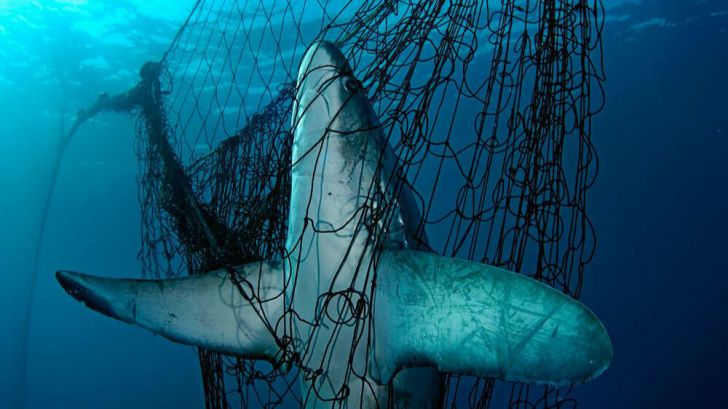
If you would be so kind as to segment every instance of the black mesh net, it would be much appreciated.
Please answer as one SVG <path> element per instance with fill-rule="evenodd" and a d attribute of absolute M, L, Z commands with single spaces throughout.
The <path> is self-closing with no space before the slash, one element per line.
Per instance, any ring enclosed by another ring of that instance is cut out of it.
<path fill-rule="evenodd" d="M 284 0 L 234 1 L 199 1 L 158 66 L 151 66 L 151 78 L 141 90 L 137 145 L 140 158 L 139 194 L 143 211 L 143 246 L 140 255 L 146 277 L 166 277 L 200 273 L 261 260 L 284 258 L 291 184 L 291 117 L 298 67 L 309 44 L 322 38 L 339 44 L 362 83 L 417 200 L 432 249 L 439 254 L 483 262 L 525 273 L 578 299 L 585 270 L 595 248 L 595 234 L 587 214 L 587 193 L 597 174 L 597 156 L 591 141 L 591 120 L 603 105 L 602 29 L 604 12 L 601 1 L 569 0 L 336 1 Z M 310 398 L 297 379 L 315 377 L 327 368 L 314 366 L 303 357 L 290 330 L 295 311 L 288 310 L 282 318 L 265 322 L 276 333 L 281 352 L 275 365 L 199 350 L 207 408 L 300 407 Z M 565 389 L 508 383 L 459 375 L 445 375 L 442 407 L 481 408 L 504 404 L 511 408 L 575 407 L 576 403 Z M 376 312 L 370 311 L 357 319 L 368 320 Z M 392 402 L 378 402 L 379 407 L 391 407 Z"/>

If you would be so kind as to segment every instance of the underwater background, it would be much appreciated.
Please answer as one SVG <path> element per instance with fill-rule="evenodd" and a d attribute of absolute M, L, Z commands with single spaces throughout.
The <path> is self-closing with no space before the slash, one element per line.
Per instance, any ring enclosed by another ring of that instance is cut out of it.
<path fill-rule="evenodd" d="M 661 407 L 725 408 L 723 386 L 728 365 L 728 250 L 728 78 L 728 1 L 604 0 L 607 15 L 604 33 L 606 108 L 596 116 L 592 138 L 600 158 L 599 177 L 589 196 L 589 212 L 598 236 L 596 257 L 588 267 L 581 300 L 600 317 L 612 337 L 615 354 L 610 368 L 596 380 L 576 387 L 574 394 L 582 408 Z M 27 404 L 29 408 L 101 408 L 204 407 L 203 393 L 195 350 L 93 313 L 66 295 L 52 275 L 60 267 L 115 276 L 137 276 L 140 229 L 133 116 L 103 114 L 78 131 L 66 152 L 53 199 L 42 249 L 29 341 Z M 76 110 L 92 103 L 100 92 L 119 93 L 135 85 L 142 62 L 160 58 L 195 1 L 42 1 L 0 0 L 0 280 L 0 409 L 16 406 L 24 309 L 29 292 L 35 242 L 53 163 L 59 143 L 62 117 L 72 118 Z"/>

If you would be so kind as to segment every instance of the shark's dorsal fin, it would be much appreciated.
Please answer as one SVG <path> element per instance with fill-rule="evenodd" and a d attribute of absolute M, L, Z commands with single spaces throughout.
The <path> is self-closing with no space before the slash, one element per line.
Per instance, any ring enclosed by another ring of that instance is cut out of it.
<path fill-rule="evenodd" d="M 58 271 L 57 278 L 66 291 L 90 308 L 113 318 L 142 327 L 176 342 L 203 347 L 213 351 L 266 360 L 274 362 L 279 349 L 275 341 L 272 327 L 281 316 L 283 308 L 282 275 L 280 263 L 272 262 L 258 262 L 228 270 L 217 270 L 206 274 L 173 279 L 157 280 L 116 279 L 89 275 L 67 271 Z"/>
<path fill-rule="evenodd" d="M 375 347 L 372 374 L 381 382 L 386 382 L 402 368 L 421 366 L 436 366 L 440 371 L 491 377 L 512 381 L 558 385 L 580 383 L 595 377 L 605 370 L 611 360 L 612 348 L 606 331 L 595 315 L 579 302 L 531 278 L 488 265 L 416 251 L 388 251 L 383 252 L 379 262 L 375 308 Z"/>

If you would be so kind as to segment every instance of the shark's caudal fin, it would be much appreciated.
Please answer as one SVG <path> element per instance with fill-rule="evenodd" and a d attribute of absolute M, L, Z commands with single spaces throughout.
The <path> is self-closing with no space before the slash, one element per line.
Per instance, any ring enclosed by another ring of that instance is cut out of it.
<path fill-rule="evenodd" d="M 279 263 L 261 262 L 238 267 L 234 271 L 218 270 L 203 275 L 164 280 L 113 279 L 66 271 L 58 271 L 55 276 L 67 292 L 90 308 L 113 318 L 142 327 L 176 342 L 204 347 L 214 351 L 273 361 L 278 349 L 271 328 L 263 323 L 270 322 L 273 326 L 282 313 L 283 299 L 281 282 L 282 276 Z"/>
<path fill-rule="evenodd" d="M 512 381 L 558 385 L 581 383 L 595 377 L 606 369 L 612 357 L 612 347 L 608 334 L 598 319 L 582 304 L 548 286 L 527 277 L 487 265 L 415 251 L 388 251 L 383 253 L 379 263 L 375 307 L 376 351 L 372 373 L 382 382 L 387 382 L 399 369 L 415 366 L 436 366 L 440 371 L 491 377 Z"/>

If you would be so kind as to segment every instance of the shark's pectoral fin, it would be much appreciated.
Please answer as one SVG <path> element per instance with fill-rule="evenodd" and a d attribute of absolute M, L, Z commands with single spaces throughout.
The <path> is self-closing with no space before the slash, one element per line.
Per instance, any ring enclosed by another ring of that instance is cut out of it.
<path fill-rule="evenodd" d="M 388 251 L 383 253 L 379 263 L 375 307 L 375 345 L 372 373 L 379 381 L 386 382 L 399 370 L 406 367 L 427 365 L 437 367 L 440 371 L 491 377 L 512 381 L 558 385 L 580 383 L 595 377 L 605 370 L 612 357 L 611 342 L 602 324 L 583 304 L 533 279 L 487 265 L 415 251 Z"/>
<path fill-rule="evenodd" d="M 230 271 L 218 270 L 203 275 L 164 280 L 140 280 L 107 278 L 66 271 L 57 271 L 56 278 L 67 292 L 90 308 L 113 318 L 137 325 L 177 342 L 199 346 L 219 352 L 273 361 L 279 349 L 272 333 L 272 328 L 281 315 L 283 303 L 280 265 L 269 261 L 242 266 Z"/>

